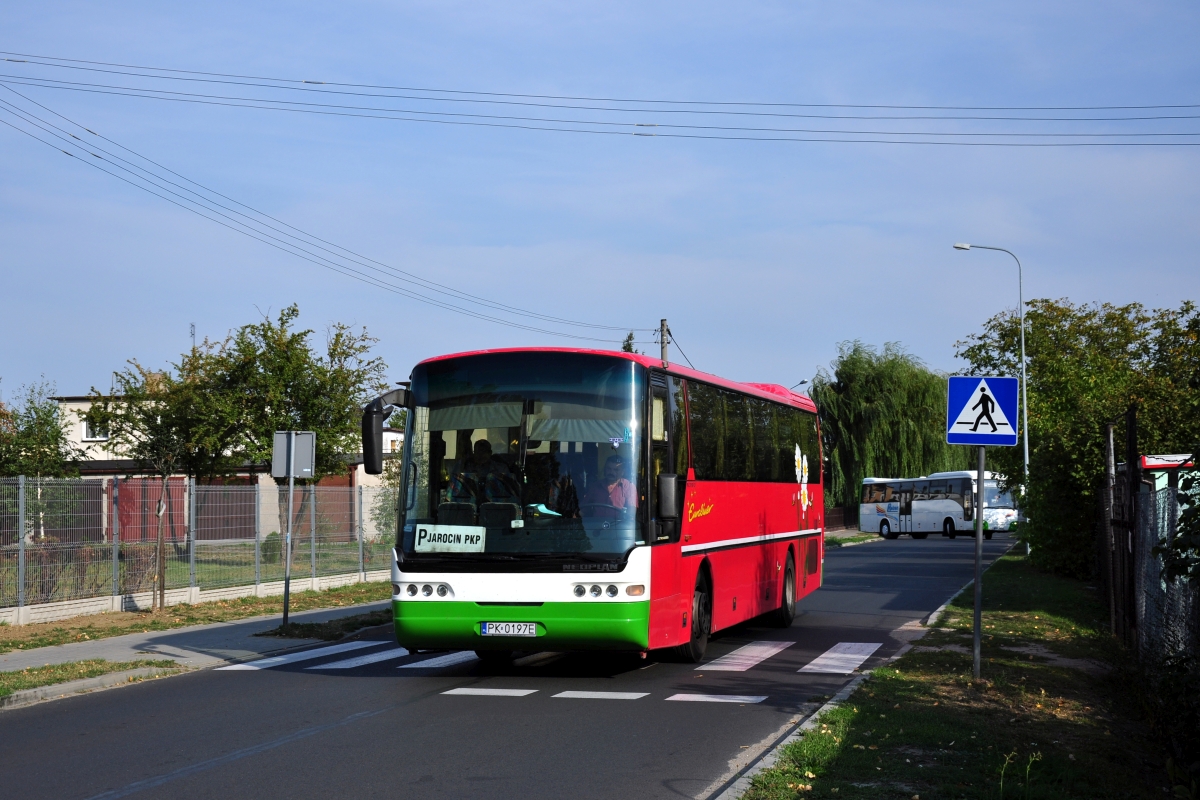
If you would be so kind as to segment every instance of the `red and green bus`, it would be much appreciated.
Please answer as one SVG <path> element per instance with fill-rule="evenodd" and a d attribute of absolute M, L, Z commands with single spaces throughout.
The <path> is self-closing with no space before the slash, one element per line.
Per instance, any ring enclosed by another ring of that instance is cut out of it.
<path fill-rule="evenodd" d="M 797 599 L 821 586 L 824 518 L 819 429 L 812 400 L 776 385 L 738 383 L 634 353 L 535 348 L 481 351 L 430 358 L 414 367 L 408 387 L 375 400 L 364 413 L 364 457 L 368 473 L 381 470 L 380 433 L 387 404 L 407 407 L 397 534 L 392 573 L 395 634 L 400 645 L 413 648 L 475 650 L 485 661 L 511 658 L 514 651 L 625 650 L 644 652 L 672 648 L 692 662 L 702 659 L 710 633 L 762 615 L 784 628 L 794 620 Z"/>

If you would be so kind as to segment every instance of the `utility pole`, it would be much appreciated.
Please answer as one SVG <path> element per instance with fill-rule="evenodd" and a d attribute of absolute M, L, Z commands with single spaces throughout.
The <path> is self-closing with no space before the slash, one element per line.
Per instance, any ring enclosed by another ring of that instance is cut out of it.
<path fill-rule="evenodd" d="M 195 336 L 196 332 L 195 327 L 195 323 L 190 323 L 190 332 L 192 347 L 193 352 L 196 346 L 195 341 Z"/>
<path fill-rule="evenodd" d="M 973 643 L 973 679 L 979 682 L 981 675 L 981 661 L 982 563 L 986 474 L 985 447 L 980 445 L 977 449 L 977 472 L 975 506 L 975 553 L 974 576 Z"/>
<path fill-rule="evenodd" d="M 665 369 L 669 364 L 668 353 L 669 333 L 666 319 L 660 319 L 660 334 L 661 356 L 662 365 Z"/>

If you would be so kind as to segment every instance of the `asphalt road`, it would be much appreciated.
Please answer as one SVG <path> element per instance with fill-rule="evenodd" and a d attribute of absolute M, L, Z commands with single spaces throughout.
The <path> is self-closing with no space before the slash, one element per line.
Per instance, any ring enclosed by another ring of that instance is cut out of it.
<path fill-rule="evenodd" d="M 881 644 L 861 668 L 870 670 L 904 645 L 903 626 L 926 617 L 972 577 L 973 543 L 970 539 L 903 539 L 827 551 L 825 586 L 801 602 L 801 613 L 788 631 L 748 623 L 713 638 L 704 665 L 693 665 L 626 656 L 537 654 L 523 659 L 505 673 L 491 672 L 475 659 L 439 667 L 417 667 L 447 654 L 412 654 L 345 669 L 331 669 L 332 662 L 395 651 L 381 633 L 379 643 L 260 669 L 208 670 L 7 712 L 0 716 L 0 796 L 7 798 L 322 798 L 356 796 L 431 798 L 674 798 L 710 796 L 787 729 L 853 677 L 797 671 L 841 642 Z M 789 645 L 742 671 L 713 671 L 711 662 L 757 641 Z M 984 542 L 988 563 L 1009 547 L 1009 539 Z M 620 693 L 598 697 L 554 697 L 561 692 Z M 715 696 L 727 702 L 695 702 L 696 695 Z M 693 701 L 667 700 L 683 694 Z"/>

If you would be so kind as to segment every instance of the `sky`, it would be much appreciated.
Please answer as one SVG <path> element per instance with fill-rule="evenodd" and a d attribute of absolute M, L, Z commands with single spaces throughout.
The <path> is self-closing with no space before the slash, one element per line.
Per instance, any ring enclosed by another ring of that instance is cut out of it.
<path fill-rule="evenodd" d="M 955 344 L 1018 302 L 1015 262 L 1003 253 L 951 249 L 959 240 L 1008 248 L 1023 259 L 1025 297 L 1170 307 L 1200 296 L 1200 147 L 973 147 L 694 139 L 569 133 L 284 113 L 14 85 L 32 100 L 185 176 L 314 235 L 423 278 L 534 313 L 613 327 L 555 329 L 613 340 L 636 328 L 639 350 L 658 352 L 649 330 L 664 317 L 694 367 L 736 380 L 794 385 L 834 359 L 841 341 L 898 342 L 935 369 L 956 372 Z M 501 93 L 773 103 L 999 107 L 1183 105 L 1200 103 L 1200 5 L 1182 2 L 638 3 L 272 3 L 0 2 L 0 50 L 32 55 L 258 76 Z M 233 233 L 0 124 L 0 394 L 45 378 L 66 396 L 104 388 L 129 359 L 165 366 L 190 346 L 189 325 L 210 339 L 295 303 L 319 342 L 334 321 L 367 327 L 397 382 L 422 358 L 458 351 L 511 346 L 615 346 L 516 329 L 430 306 L 356 281 Z M 1015 131 L 1024 123 L 791 120 L 804 126 Z M 97 82 L 119 78 L 0 62 L 0 74 Z M 1094 124 L 1090 130 L 1200 131 L 1184 121 Z"/>

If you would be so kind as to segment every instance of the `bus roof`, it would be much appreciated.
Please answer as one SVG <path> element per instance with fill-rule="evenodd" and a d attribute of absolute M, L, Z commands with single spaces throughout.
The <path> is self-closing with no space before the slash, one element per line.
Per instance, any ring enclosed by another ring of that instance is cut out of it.
<path fill-rule="evenodd" d="M 777 402 L 781 402 L 815 412 L 817 407 L 808 396 L 794 392 L 778 384 L 746 383 L 733 381 L 676 364 L 670 364 L 664 371 L 680 377 L 697 380 Z M 425 364 L 461 357 L 505 353 L 571 353 L 606 356 L 633 361 L 649 368 L 663 369 L 661 359 L 639 354 L 616 351 L 570 348 L 540 347 L 524 348 L 503 348 L 462 352 L 432 357 L 418 363 Z"/>

